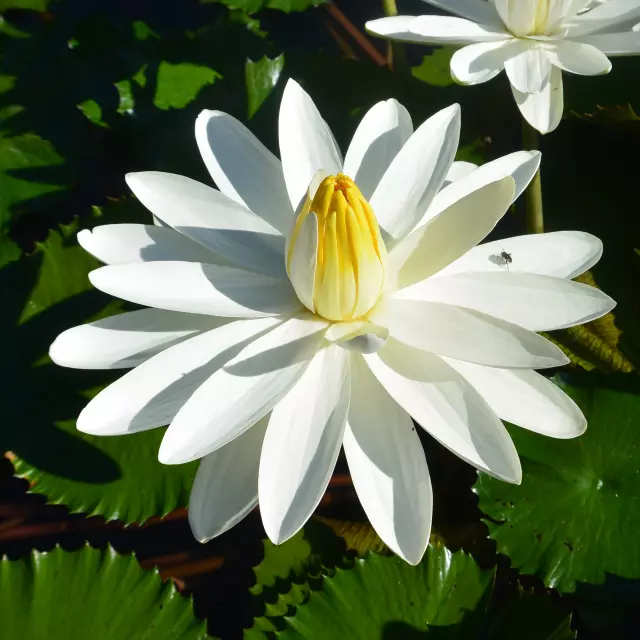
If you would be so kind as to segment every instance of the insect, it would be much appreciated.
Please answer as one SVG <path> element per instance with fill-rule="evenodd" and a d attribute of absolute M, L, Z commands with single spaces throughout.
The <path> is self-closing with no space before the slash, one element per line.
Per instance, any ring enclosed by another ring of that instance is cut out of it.
<path fill-rule="evenodd" d="M 504 250 L 503 250 L 498 254 L 494 254 L 489 257 L 489 261 L 498 266 L 502 267 L 506 266 L 508 272 L 509 270 L 509 264 L 513 263 L 513 258 L 511 254 Z"/>

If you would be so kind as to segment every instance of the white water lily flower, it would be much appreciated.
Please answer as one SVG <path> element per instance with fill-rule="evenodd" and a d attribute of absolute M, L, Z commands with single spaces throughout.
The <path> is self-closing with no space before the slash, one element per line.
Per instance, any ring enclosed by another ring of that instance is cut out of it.
<path fill-rule="evenodd" d="M 564 110 L 562 71 L 588 76 L 606 74 L 611 70 L 610 56 L 640 55 L 640 35 L 629 26 L 640 17 L 640 0 L 609 0 L 596 6 L 589 0 L 423 0 L 458 17 L 425 15 L 388 17 L 368 22 L 365 26 L 369 32 L 395 40 L 438 45 L 468 45 L 457 51 L 451 59 L 451 74 L 459 83 L 473 85 L 485 82 L 495 77 L 504 69 L 509 79 L 516 102 L 523 116 L 530 125 L 542 133 L 549 133 L 559 125 Z"/>
<path fill-rule="evenodd" d="M 574 231 L 519 237 L 496 244 L 479 245 L 536 173 L 540 157 L 537 152 L 517 152 L 480 167 L 453 161 L 459 138 L 459 107 L 444 108 L 414 131 L 408 112 L 394 99 L 378 103 L 362 118 L 343 161 L 331 132 L 306 92 L 289 80 L 280 109 L 280 162 L 235 118 L 220 112 L 202 112 L 196 123 L 196 140 L 219 191 L 181 176 L 154 172 L 130 174 L 126 179 L 137 196 L 165 226 L 107 225 L 79 233 L 79 242 L 108 265 L 90 273 L 92 283 L 104 292 L 150 307 L 72 328 L 59 336 L 49 352 L 57 364 L 82 368 L 134 368 L 91 400 L 78 419 L 79 430 L 98 435 L 128 434 L 169 424 L 158 457 L 165 464 L 201 459 L 188 510 L 195 536 L 203 542 L 233 527 L 259 503 L 266 533 L 277 544 L 293 536 L 313 513 L 325 490 L 343 446 L 355 488 L 373 526 L 390 548 L 411 564 L 419 562 L 428 544 L 433 495 L 425 455 L 411 417 L 447 448 L 477 468 L 511 483 L 522 480 L 518 456 L 501 418 L 552 437 L 571 438 L 587 427 L 579 409 L 564 393 L 533 369 L 565 365 L 564 353 L 535 332 L 571 326 L 599 317 L 614 307 L 611 299 L 596 289 L 568 280 L 600 259 L 601 244 L 592 236 Z"/>

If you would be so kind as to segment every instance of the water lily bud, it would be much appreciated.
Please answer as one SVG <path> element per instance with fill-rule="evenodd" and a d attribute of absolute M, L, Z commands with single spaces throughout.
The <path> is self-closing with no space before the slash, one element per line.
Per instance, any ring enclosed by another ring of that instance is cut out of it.
<path fill-rule="evenodd" d="M 385 279 L 386 251 L 375 216 L 369 204 L 353 181 L 343 173 L 323 179 L 312 198 L 308 198 L 298 216 L 289 243 L 287 254 L 287 271 L 300 300 L 313 312 L 331 321 L 346 321 L 361 318 L 375 305 L 381 294 Z"/>

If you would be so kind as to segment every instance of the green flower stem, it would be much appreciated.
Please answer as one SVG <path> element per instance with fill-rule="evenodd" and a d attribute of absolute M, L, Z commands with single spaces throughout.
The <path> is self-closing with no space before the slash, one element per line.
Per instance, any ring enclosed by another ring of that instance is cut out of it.
<path fill-rule="evenodd" d="M 529 233 L 544 233 L 544 226 L 542 188 L 541 183 L 540 170 L 539 168 L 525 192 L 526 210 L 526 228 Z M 522 122 L 522 139 L 524 150 L 538 150 L 539 146 L 539 133 L 523 119 Z"/>
<path fill-rule="evenodd" d="M 410 74 L 410 69 L 404 46 L 401 42 L 390 42 L 391 54 L 391 65 L 396 72 Z M 397 16 L 398 14 L 396 0 L 382 0 L 382 5 L 385 16 L 390 17 Z"/>

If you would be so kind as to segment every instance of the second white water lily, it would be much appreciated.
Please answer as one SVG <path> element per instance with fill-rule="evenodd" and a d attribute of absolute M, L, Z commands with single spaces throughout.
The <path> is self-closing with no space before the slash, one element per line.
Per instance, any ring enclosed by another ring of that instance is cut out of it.
<path fill-rule="evenodd" d="M 511 84 L 515 100 L 524 118 L 536 129 L 543 133 L 553 131 L 560 122 L 564 108 L 562 76 L 563 71 L 585 76 L 607 74 L 611 69 L 610 56 L 640 55 L 640 33 L 632 30 L 632 25 L 640 16 L 640 0 L 609 0 L 587 11 L 593 4 L 592 0 L 423 0 L 460 17 L 432 16 L 396 16 L 367 22 L 366 28 L 372 33 L 396 40 L 430 44 L 468 45 L 456 52 L 451 61 L 451 72 L 454 78 L 464 84 L 477 84 L 486 82 L 505 70 Z"/>
<path fill-rule="evenodd" d="M 180 176 L 151 172 L 127 176 L 135 195 L 167 226 L 109 225 L 79 234 L 81 245 L 109 265 L 90 273 L 94 286 L 110 294 L 150 307 L 67 330 L 51 345 L 51 359 L 65 367 L 133 369 L 94 398 L 78 418 L 78 429 L 92 434 L 120 435 L 170 424 L 160 448 L 160 461 L 171 465 L 202 458 L 190 500 L 189 517 L 194 534 L 203 541 L 227 531 L 259 504 L 266 532 L 276 544 L 293 536 L 310 516 L 323 496 L 342 446 L 360 502 L 381 538 L 408 563 L 419 563 L 427 546 L 431 526 L 432 492 L 425 456 L 411 417 L 443 445 L 479 469 L 510 482 L 521 482 L 520 459 L 500 418 L 556 438 L 579 436 L 587 425 L 575 403 L 533 369 L 564 365 L 568 360 L 558 348 L 535 332 L 571 326 L 599 317 L 614 306 L 603 292 L 569 280 L 598 261 L 601 243 L 589 234 L 568 232 L 527 236 L 479 246 L 528 183 L 540 164 L 537 152 L 518 152 L 478 168 L 454 162 L 461 119 L 457 105 L 439 112 L 414 131 L 407 111 L 393 99 L 374 106 L 361 121 L 343 161 L 332 135 L 307 93 L 290 80 L 282 100 L 279 129 L 281 162 L 238 121 L 221 112 L 204 112 L 195 124 L 198 145 L 219 191 Z"/>

